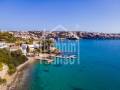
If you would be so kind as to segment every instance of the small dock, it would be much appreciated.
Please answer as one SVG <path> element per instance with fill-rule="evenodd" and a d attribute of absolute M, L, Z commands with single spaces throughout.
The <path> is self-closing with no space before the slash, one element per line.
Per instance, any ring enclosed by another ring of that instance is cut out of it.
<path fill-rule="evenodd" d="M 77 57 L 74 55 L 67 56 L 61 55 L 57 56 L 54 57 L 58 58 L 69 59 L 75 59 Z"/>
<path fill-rule="evenodd" d="M 49 59 L 46 57 L 37 56 L 35 59 L 37 60 L 46 61 L 49 63 L 53 62 L 55 60 Z"/>
<path fill-rule="evenodd" d="M 53 60 L 51 59 L 44 58 L 39 60 L 46 61 L 49 63 L 53 62 Z"/>

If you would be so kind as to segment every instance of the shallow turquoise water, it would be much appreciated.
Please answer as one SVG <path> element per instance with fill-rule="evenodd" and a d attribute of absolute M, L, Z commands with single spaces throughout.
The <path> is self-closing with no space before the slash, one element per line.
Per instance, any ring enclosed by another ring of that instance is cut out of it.
<path fill-rule="evenodd" d="M 63 59 L 56 58 L 53 60 L 62 61 L 62 63 L 56 64 L 48 64 L 50 65 L 41 64 L 38 62 L 35 63 L 30 69 L 28 73 L 29 73 L 27 87 L 28 90 L 120 90 L 120 40 L 82 40 L 78 42 L 74 41 L 65 41 L 57 42 L 56 46 L 64 51 L 65 49 L 67 54 L 74 54 L 78 57 L 72 61 L 74 61 L 74 64 L 69 64 L 63 63 L 67 60 Z M 63 48 L 64 46 L 61 45 L 66 44 L 66 42 L 69 43 L 68 47 L 67 49 Z M 71 47 L 70 45 L 70 43 L 74 43 L 73 47 L 72 49 L 68 49 Z M 73 51 L 75 52 L 70 52 Z M 77 62 L 80 61 L 79 63 Z"/>

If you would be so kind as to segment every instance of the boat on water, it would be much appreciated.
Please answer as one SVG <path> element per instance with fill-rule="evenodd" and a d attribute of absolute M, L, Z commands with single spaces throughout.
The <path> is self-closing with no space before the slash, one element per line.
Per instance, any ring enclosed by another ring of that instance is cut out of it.
<path fill-rule="evenodd" d="M 77 58 L 76 55 L 64 56 L 66 55 L 60 55 L 56 56 L 56 58 L 60 58 L 67 59 L 73 59 Z"/>

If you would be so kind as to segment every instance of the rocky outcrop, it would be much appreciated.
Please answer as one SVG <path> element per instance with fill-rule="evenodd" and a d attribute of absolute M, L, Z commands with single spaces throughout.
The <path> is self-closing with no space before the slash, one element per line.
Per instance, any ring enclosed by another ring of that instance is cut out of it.
<path fill-rule="evenodd" d="M 108 33 L 103 33 L 89 32 L 76 32 L 76 33 L 80 38 L 85 39 L 120 39 L 120 34 Z"/>

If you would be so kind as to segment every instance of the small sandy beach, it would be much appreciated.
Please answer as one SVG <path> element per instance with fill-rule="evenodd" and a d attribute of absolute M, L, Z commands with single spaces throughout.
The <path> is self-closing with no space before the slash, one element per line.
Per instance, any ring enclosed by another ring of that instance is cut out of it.
<path fill-rule="evenodd" d="M 15 90 L 14 87 L 15 87 L 17 83 L 14 82 L 17 82 L 19 75 L 20 77 L 20 73 L 23 69 L 23 68 L 30 64 L 34 63 L 35 61 L 39 59 L 39 60 L 43 60 L 46 58 L 51 57 L 49 56 L 53 57 L 56 55 L 53 54 L 39 54 L 38 56 L 30 57 L 28 57 L 28 61 L 26 61 L 26 62 L 22 64 L 17 67 L 17 71 L 12 75 L 11 75 L 6 74 L 5 77 L 5 78 L 7 81 L 8 82 L 2 85 L 0 85 L 0 90 Z M 45 60 L 49 60 L 47 61 L 50 62 L 51 61 L 52 63 L 52 60 L 48 59 Z"/>

